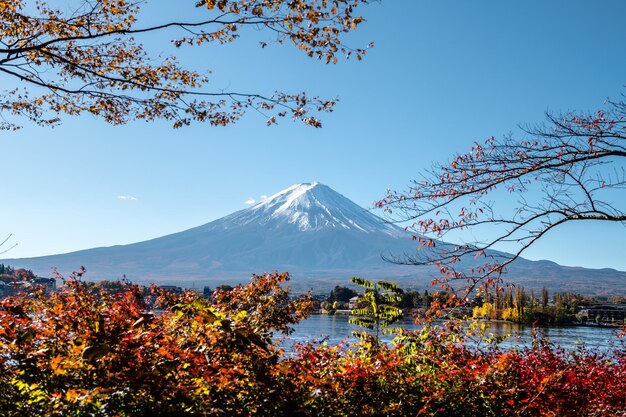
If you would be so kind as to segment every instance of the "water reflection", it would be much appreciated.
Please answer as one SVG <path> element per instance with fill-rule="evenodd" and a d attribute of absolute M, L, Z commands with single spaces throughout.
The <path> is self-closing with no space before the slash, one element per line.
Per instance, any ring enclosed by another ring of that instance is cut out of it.
<path fill-rule="evenodd" d="M 326 341 L 330 344 L 336 344 L 346 339 L 353 341 L 352 332 L 361 329 L 357 326 L 348 323 L 349 316 L 314 315 L 295 326 L 295 331 L 281 344 L 288 349 L 294 344 L 309 341 Z M 565 327 L 551 327 L 539 328 L 540 332 L 553 344 L 568 349 L 573 349 L 582 344 L 590 350 L 603 351 L 611 350 L 619 341 L 616 337 L 618 330 L 614 328 L 569 326 Z M 531 326 L 502 322 L 492 322 L 488 331 L 496 336 L 511 335 L 500 345 L 504 347 L 520 347 L 531 346 Z M 419 330 L 420 326 L 409 319 L 405 319 L 398 326 L 411 330 Z M 389 343 L 393 337 L 389 335 L 383 335 L 381 339 Z"/>

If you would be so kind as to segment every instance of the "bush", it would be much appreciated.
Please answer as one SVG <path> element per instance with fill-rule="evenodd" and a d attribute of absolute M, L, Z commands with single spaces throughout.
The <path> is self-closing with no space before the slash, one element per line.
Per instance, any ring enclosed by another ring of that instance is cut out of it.
<path fill-rule="evenodd" d="M 273 331 L 288 332 L 290 325 L 305 317 L 310 307 L 310 299 L 291 300 L 280 284 L 288 280 L 287 273 L 253 277 L 248 285 L 236 288 L 227 296 L 218 293 L 212 305 L 195 293 L 173 294 L 153 288 L 152 304 L 146 301 L 137 286 L 126 284 L 124 291 L 115 294 L 89 286 L 76 279 L 68 279 L 63 290 L 48 296 L 20 296 L 3 300 L 0 309 L 0 407 L 4 416 L 137 416 L 234 415 L 242 410 L 269 415 L 281 415 L 283 403 L 274 370 L 281 351 L 272 344 Z"/>
<path fill-rule="evenodd" d="M 62 290 L 50 295 L 17 296 L 0 300 L 0 408 L 3 416 L 206 416 L 210 415 L 313 416 L 626 416 L 626 350 L 623 344 L 611 353 L 599 354 L 584 350 L 564 351 L 537 337 L 532 348 L 522 350 L 480 349 L 465 343 L 457 325 L 450 328 L 425 327 L 420 332 L 401 332 L 392 345 L 380 344 L 368 337 L 353 345 L 329 346 L 311 343 L 299 346 L 293 354 L 285 355 L 274 339 L 274 332 L 289 333 L 291 325 L 306 317 L 311 306 L 310 298 L 290 299 L 288 291 L 282 287 L 290 278 L 287 274 L 254 275 L 249 284 L 215 292 L 209 301 L 194 293 L 174 294 L 153 287 L 147 298 L 137 286 L 124 284 L 121 291 L 111 292 L 75 279 L 68 280 Z"/>

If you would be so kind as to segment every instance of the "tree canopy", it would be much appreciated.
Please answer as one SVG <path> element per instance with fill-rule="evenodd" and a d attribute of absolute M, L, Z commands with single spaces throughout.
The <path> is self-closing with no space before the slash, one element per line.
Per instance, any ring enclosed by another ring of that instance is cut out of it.
<path fill-rule="evenodd" d="M 407 229 L 413 232 L 420 249 L 415 256 L 396 256 L 392 261 L 419 265 L 426 264 L 438 265 L 443 280 L 466 279 L 472 289 L 479 282 L 486 284 L 500 280 L 503 271 L 530 246 L 556 227 L 568 222 L 591 221 L 626 223 L 626 208 L 623 201 L 616 200 L 617 193 L 626 186 L 626 102 L 609 102 L 603 109 L 590 113 L 547 114 L 545 124 L 523 127 L 525 136 L 519 140 L 510 135 L 500 139 L 492 137 L 481 143 L 475 143 L 468 153 L 455 155 L 448 163 L 434 165 L 404 191 L 389 191 L 386 197 L 377 203 L 395 222 L 408 223 Z M 444 238 L 468 230 L 475 240 L 460 244 L 444 244 Z M 502 196 L 498 202 L 494 197 L 501 189 L 517 198 L 512 210 L 507 210 Z M 470 269 L 458 267 L 458 262 L 470 258 L 484 259 Z M 510 254 L 494 251 L 502 244 L 514 244 L 515 250 Z"/>
<path fill-rule="evenodd" d="M 349 302 L 350 299 L 358 295 L 356 291 L 350 288 L 342 286 L 337 285 L 330 293 L 327 301 L 332 302 L 338 301 L 343 302 Z"/>
<path fill-rule="evenodd" d="M 146 25 L 141 23 L 142 9 L 147 1 L 103 0 L 47 3 L 41 0 L 8 0 L 0 3 L 0 71 L 3 88 L 0 94 L 0 129 L 17 129 L 23 119 L 42 125 L 57 125 L 63 115 L 91 114 L 112 124 L 122 124 L 132 120 L 164 119 L 179 127 L 195 122 L 207 122 L 213 125 L 225 125 L 235 122 L 250 108 L 267 115 L 268 124 L 276 123 L 277 118 L 290 116 L 311 126 L 320 127 L 319 113 L 331 111 L 337 101 L 310 96 L 305 93 L 212 90 L 207 87 L 209 75 L 183 67 L 174 56 L 161 57 L 150 52 L 145 46 L 146 40 L 160 32 L 169 36 L 175 48 L 192 47 L 201 48 L 213 44 L 227 44 L 235 42 L 244 34 L 259 37 L 260 48 L 272 43 L 289 44 L 303 51 L 308 56 L 334 65 L 341 56 L 362 58 L 366 48 L 351 48 L 343 44 L 343 35 L 356 29 L 363 21 L 356 8 L 367 0 L 203 0 L 191 2 L 197 10 L 188 20 L 174 21 L 164 16 L 161 23 Z"/>

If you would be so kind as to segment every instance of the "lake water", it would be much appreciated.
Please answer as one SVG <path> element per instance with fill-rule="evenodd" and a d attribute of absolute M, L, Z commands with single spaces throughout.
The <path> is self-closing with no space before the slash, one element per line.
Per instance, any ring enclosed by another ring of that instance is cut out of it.
<path fill-rule="evenodd" d="M 324 340 L 331 344 L 336 344 L 347 338 L 351 338 L 352 332 L 361 328 L 347 322 L 350 316 L 344 315 L 314 315 L 295 326 L 295 330 L 282 345 L 288 348 L 295 343 L 317 340 Z M 566 326 L 564 327 L 551 327 L 539 328 L 540 332 L 549 339 L 551 343 L 568 349 L 572 349 L 582 344 L 590 350 L 605 351 L 609 350 L 618 340 L 616 336 L 619 330 L 615 328 L 576 326 Z M 518 347 L 531 346 L 531 326 L 502 322 L 492 322 L 488 333 L 492 333 L 497 336 L 511 334 L 500 346 L 506 347 Z M 420 326 L 409 319 L 405 319 L 396 327 L 403 327 L 410 330 L 419 330 Z M 393 336 L 383 335 L 382 339 L 390 342 Z"/>

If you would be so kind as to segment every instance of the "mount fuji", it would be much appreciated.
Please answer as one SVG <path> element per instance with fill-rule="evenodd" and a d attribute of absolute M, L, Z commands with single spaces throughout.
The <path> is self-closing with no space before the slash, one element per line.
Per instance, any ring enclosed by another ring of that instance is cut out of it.
<path fill-rule="evenodd" d="M 404 229 L 388 223 L 325 185 L 315 182 L 294 185 L 253 206 L 200 226 L 177 233 L 138 243 L 90 249 L 64 254 L 32 258 L 8 259 L 0 261 L 15 267 L 29 268 L 39 275 L 48 276 L 53 266 L 64 276 L 84 265 L 90 279 L 118 279 L 124 275 L 134 282 L 154 282 L 191 286 L 230 284 L 245 282 L 250 275 L 274 270 L 291 272 L 293 279 L 292 284 L 295 289 L 328 290 L 334 286 L 348 284 L 351 276 L 358 275 L 373 279 L 391 279 L 405 286 L 426 288 L 437 272 L 432 268 L 397 265 L 384 262 L 381 255 L 388 253 L 397 255 L 415 253 L 416 245 Z M 570 289 L 586 293 L 615 292 L 615 288 L 624 288 L 626 273 L 609 269 L 599 270 L 561 266 L 549 261 L 530 261 L 519 258 L 510 269 L 509 278 L 534 287 L 545 286 L 563 291 L 565 281 Z"/>

